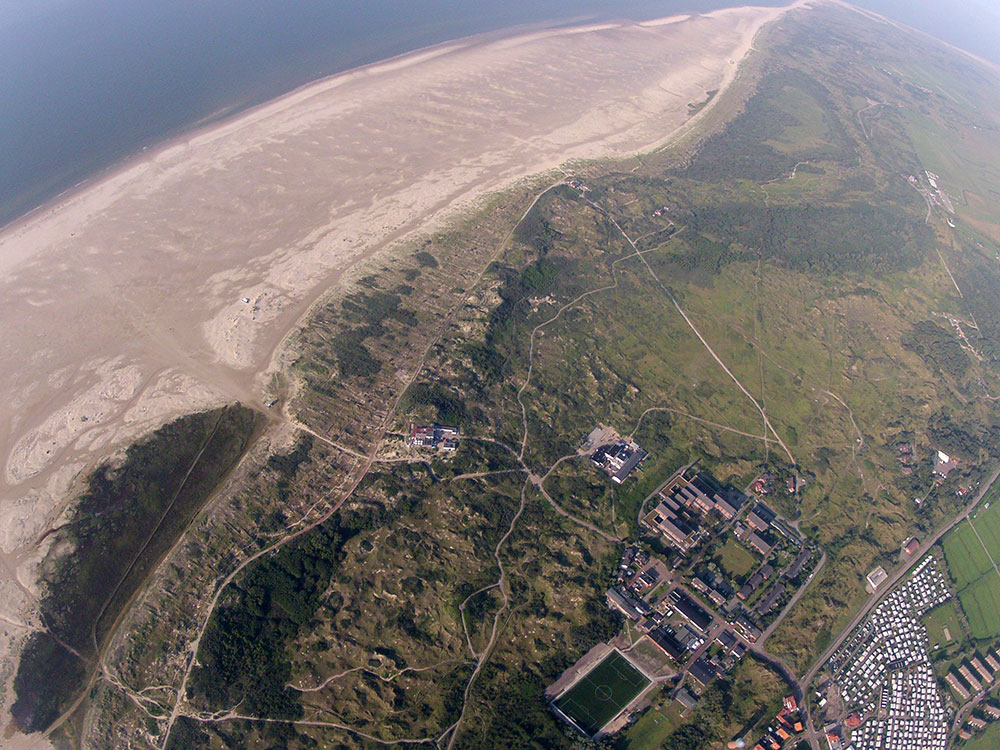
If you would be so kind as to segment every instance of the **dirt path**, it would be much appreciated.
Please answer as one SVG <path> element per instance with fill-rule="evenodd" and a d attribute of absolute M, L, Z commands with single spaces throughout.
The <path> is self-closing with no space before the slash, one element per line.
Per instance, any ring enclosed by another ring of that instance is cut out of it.
<path fill-rule="evenodd" d="M 217 587 L 204 618 L 193 641 L 188 646 L 188 662 L 178 686 L 160 747 L 165 750 L 170 738 L 171 730 L 181 714 L 190 677 L 202 639 L 222 594 L 228 587 L 250 564 L 316 528 L 330 518 L 356 490 L 377 460 L 377 454 L 391 421 L 407 391 L 422 371 L 431 352 L 444 335 L 472 293 L 479 285 L 490 267 L 506 248 L 513 234 L 542 196 L 557 185 L 562 184 L 561 180 L 546 187 L 537 194 L 500 243 L 496 251 L 484 265 L 476 278 L 468 287 L 422 352 L 411 376 L 400 389 L 383 418 L 378 437 L 355 478 L 349 486 L 319 519 L 259 550 L 236 567 Z"/>
<path fill-rule="evenodd" d="M 632 254 L 611 262 L 612 283 L 583 293 L 564 305 L 550 318 L 534 327 L 529 338 L 528 370 L 525 381 L 517 392 L 517 400 L 521 409 L 523 425 L 523 432 L 520 451 L 518 457 L 523 459 L 528 440 L 528 429 L 526 407 L 522 399 L 522 394 L 530 383 L 533 373 L 535 345 L 535 338 L 538 332 L 550 324 L 558 320 L 565 311 L 573 307 L 584 299 L 600 292 L 614 289 L 618 287 L 618 278 L 616 270 L 618 264 L 639 255 L 638 249 Z"/>
<path fill-rule="evenodd" d="M 642 253 L 638 249 L 635 243 L 612 216 L 605 211 L 605 214 L 635 251 L 651 276 L 662 290 L 668 297 L 675 308 L 710 355 L 755 407 L 760 414 L 768 431 L 774 436 L 775 440 L 785 453 L 792 465 L 797 465 L 795 458 L 773 426 L 759 402 L 745 387 L 716 353 L 688 316 L 670 290 L 658 277 Z"/>

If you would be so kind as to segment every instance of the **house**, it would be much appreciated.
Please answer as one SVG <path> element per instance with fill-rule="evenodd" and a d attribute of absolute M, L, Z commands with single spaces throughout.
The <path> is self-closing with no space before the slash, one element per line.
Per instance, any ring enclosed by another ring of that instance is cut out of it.
<path fill-rule="evenodd" d="M 756 609 L 759 616 L 763 616 L 769 613 L 785 591 L 785 585 L 779 581 L 771 589 L 768 593 L 758 604 Z"/>
<path fill-rule="evenodd" d="M 730 652 L 739 642 L 735 635 L 729 630 L 724 630 L 717 636 L 716 641 L 726 652 Z"/>
<path fill-rule="evenodd" d="M 740 599 L 745 601 L 758 589 L 763 582 L 770 578 L 774 571 L 773 566 L 769 563 L 763 566 L 751 576 L 737 594 Z"/>
<path fill-rule="evenodd" d="M 912 537 L 903 545 L 903 552 L 906 557 L 911 557 L 919 551 L 920 547 L 920 542 L 916 537 Z"/>
<path fill-rule="evenodd" d="M 797 577 L 811 557 L 811 550 L 803 548 L 786 570 L 784 576 L 790 579 L 793 579 Z"/>
<path fill-rule="evenodd" d="M 745 612 L 741 612 L 735 619 L 734 624 L 737 630 L 751 643 L 756 641 L 760 636 L 762 632 L 748 616 Z"/>
<path fill-rule="evenodd" d="M 685 710 L 691 710 L 697 705 L 697 697 L 692 694 L 685 686 L 677 692 L 674 699 L 683 706 Z"/>
<path fill-rule="evenodd" d="M 607 591 L 607 600 L 609 605 L 623 613 L 625 616 L 634 621 L 638 621 L 647 615 L 652 611 L 650 606 L 644 601 L 631 596 L 627 593 L 618 589 L 612 588 Z"/>
<path fill-rule="evenodd" d="M 702 607 L 689 596 L 685 593 L 676 589 L 670 593 L 670 597 L 677 612 L 692 624 L 696 628 L 701 631 L 706 631 L 712 622 L 712 616 Z"/>
<path fill-rule="evenodd" d="M 718 669 L 712 662 L 700 656 L 689 668 L 688 673 L 696 682 L 703 686 L 710 684 L 718 675 Z"/>
<path fill-rule="evenodd" d="M 761 532 L 766 531 L 777 517 L 776 513 L 768 507 L 762 503 L 758 501 L 747 518 L 748 523 Z"/>
<path fill-rule="evenodd" d="M 769 554 L 774 545 L 772 541 L 765 535 L 760 534 L 756 531 L 752 531 L 749 536 L 747 541 L 756 551 L 765 556 Z"/>

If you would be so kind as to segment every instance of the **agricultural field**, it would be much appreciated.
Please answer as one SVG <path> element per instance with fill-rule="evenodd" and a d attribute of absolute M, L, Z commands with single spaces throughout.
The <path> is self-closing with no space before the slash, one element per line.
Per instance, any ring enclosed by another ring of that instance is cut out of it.
<path fill-rule="evenodd" d="M 614 651 L 580 679 L 565 693 L 556 700 L 555 706 L 568 717 L 588 735 L 594 735 L 648 688 L 652 682 L 634 666 L 619 651 Z"/>
<path fill-rule="evenodd" d="M 1000 575 L 995 566 L 995 561 L 1000 560 L 1000 504 L 995 502 L 995 492 L 990 495 L 992 502 L 986 502 L 964 522 L 951 531 L 944 539 L 943 544 L 948 567 L 955 584 L 959 600 L 968 620 L 972 637 L 976 639 L 992 638 L 1000 635 L 1000 622 L 995 615 L 1000 609 Z"/>

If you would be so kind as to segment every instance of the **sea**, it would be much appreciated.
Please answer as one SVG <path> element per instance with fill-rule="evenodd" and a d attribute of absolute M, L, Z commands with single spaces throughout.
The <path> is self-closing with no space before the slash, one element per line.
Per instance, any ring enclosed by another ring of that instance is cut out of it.
<path fill-rule="evenodd" d="M 444 41 L 501 29 L 619 19 L 639 20 L 748 4 L 727 0 L 0 0 L 0 227 L 150 147 L 189 130 L 232 115 L 322 77 Z M 866 0 L 863 4 L 941 34 L 943 6 L 930 0 Z M 997 37 L 987 34 L 980 46 L 993 54 Z M 754 0 L 753 5 L 783 5 L 787 0 Z M 992 0 L 963 0 L 971 8 L 983 2 L 988 11 Z M 951 17 L 963 3 L 947 3 Z"/>

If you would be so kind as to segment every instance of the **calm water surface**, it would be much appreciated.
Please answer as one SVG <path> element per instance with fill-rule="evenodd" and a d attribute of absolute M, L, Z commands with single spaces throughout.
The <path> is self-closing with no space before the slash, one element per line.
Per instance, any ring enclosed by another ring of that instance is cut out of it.
<path fill-rule="evenodd" d="M 30 0 L 0 0 L 0 225 L 128 156 L 193 126 L 258 104 L 317 78 L 442 41 L 518 25 L 608 19 L 640 20 L 683 12 L 703 11 L 745 4 L 736 0 L 369 0 Z M 868 5 L 899 14 L 914 4 L 892 0 L 869 0 Z M 784 0 L 756 0 L 756 5 L 782 5 Z M 926 23 L 941 23 L 931 12 Z"/>

